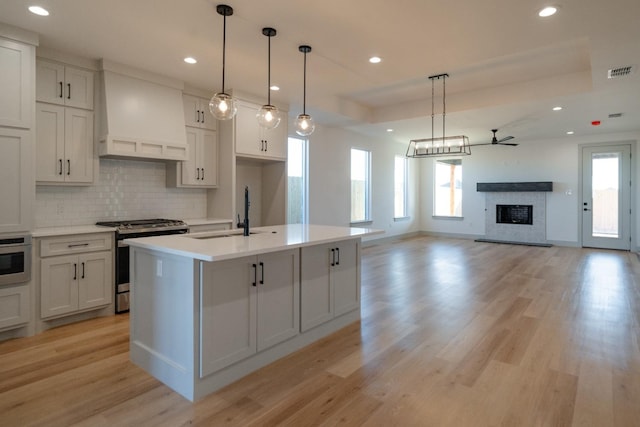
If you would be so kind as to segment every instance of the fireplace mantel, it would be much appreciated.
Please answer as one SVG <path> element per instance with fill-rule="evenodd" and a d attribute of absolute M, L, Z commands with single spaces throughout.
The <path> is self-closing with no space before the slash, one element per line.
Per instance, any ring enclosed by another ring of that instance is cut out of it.
<path fill-rule="evenodd" d="M 477 183 L 477 191 L 480 192 L 549 192 L 553 191 L 553 182 L 504 182 L 502 183 Z"/>

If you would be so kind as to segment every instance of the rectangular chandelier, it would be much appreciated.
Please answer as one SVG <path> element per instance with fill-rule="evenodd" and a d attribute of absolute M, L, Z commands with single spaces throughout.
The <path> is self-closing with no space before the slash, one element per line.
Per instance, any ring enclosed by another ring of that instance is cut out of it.
<path fill-rule="evenodd" d="M 406 157 L 416 158 L 446 156 L 458 156 L 471 154 L 471 147 L 467 136 L 461 135 L 459 136 L 452 136 L 435 138 L 415 139 L 410 141 L 407 151 Z"/>

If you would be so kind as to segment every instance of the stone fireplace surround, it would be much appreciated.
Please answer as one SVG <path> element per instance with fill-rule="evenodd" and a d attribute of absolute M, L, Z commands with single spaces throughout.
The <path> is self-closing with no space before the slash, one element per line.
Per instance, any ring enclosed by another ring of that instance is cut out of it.
<path fill-rule="evenodd" d="M 485 238 L 477 240 L 480 241 L 502 243 L 514 243 L 550 246 L 546 239 L 546 192 L 552 191 L 552 182 L 515 182 L 513 183 L 477 183 L 477 191 L 486 192 L 485 203 Z M 496 222 L 496 205 L 533 205 L 533 224 L 501 224 Z"/>

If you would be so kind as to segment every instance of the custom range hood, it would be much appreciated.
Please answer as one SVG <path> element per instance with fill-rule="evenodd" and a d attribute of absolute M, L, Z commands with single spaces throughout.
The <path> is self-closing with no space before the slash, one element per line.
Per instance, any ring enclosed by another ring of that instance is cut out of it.
<path fill-rule="evenodd" d="M 127 158 L 137 160 L 160 160 L 183 161 L 188 157 L 182 96 L 183 83 L 178 81 L 105 60 L 101 60 L 100 127 L 98 138 L 98 152 L 101 157 L 114 158 Z"/>

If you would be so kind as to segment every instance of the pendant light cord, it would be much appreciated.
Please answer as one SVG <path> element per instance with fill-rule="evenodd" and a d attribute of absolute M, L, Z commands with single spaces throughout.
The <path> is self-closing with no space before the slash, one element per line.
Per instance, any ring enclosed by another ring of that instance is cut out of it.
<path fill-rule="evenodd" d="M 432 131 L 432 135 L 431 142 L 433 147 L 434 135 L 434 119 L 435 115 L 434 110 L 435 100 L 434 102 L 435 97 L 434 82 L 434 78 L 431 78 L 432 86 L 432 110 L 431 117 Z"/>
<path fill-rule="evenodd" d="M 307 57 L 307 53 L 305 50 L 304 55 L 304 62 L 303 83 L 303 114 L 306 115 L 306 73 Z"/>
<path fill-rule="evenodd" d="M 223 15 L 223 53 L 222 64 L 223 68 L 222 73 L 222 93 L 225 93 L 225 77 L 226 55 L 226 15 Z"/>
<path fill-rule="evenodd" d="M 445 128 L 446 105 L 446 75 L 447 74 L 443 75 L 443 150 L 445 146 L 445 137 L 446 133 Z"/>
<path fill-rule="evenodd" d="M 271 105 L 270 98 L 271 87 L 270 82 L 271 71 L 270 68 L 271 46 L 270 39 L 271 41 L 271 36 L 268 36 L 268 105 Z"/>

